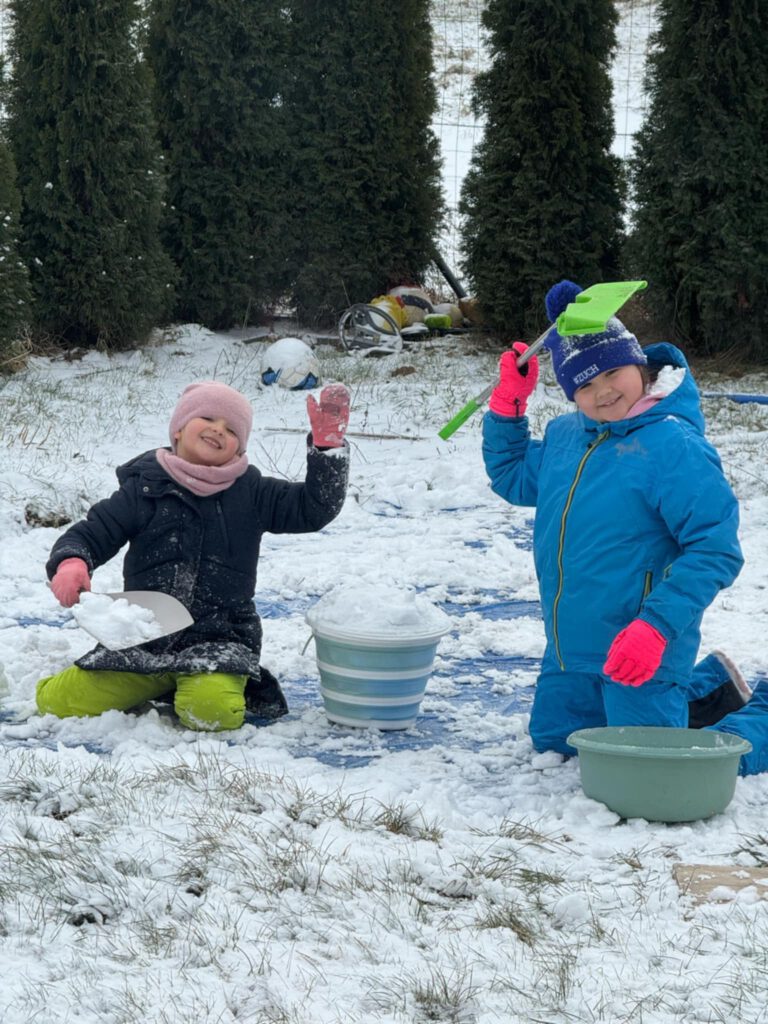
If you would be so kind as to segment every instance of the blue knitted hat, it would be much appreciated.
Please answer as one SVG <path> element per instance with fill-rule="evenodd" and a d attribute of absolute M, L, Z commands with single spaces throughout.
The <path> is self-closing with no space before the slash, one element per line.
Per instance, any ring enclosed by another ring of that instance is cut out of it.
<path fill-rule="evenodd" d="M 602 332 L 562 337 L 554 326 L 550 332 L 545 343 L 551 354 L 555 374 L 568 399 L 572 401 L 576 390 L 601 373 L 607 370 L 631 364 L 646 365 L 647 359 L 637 339 L 616 317 L 612 317 Z M 545 301 L 548 318 L 553 324 L 558 317 L 583 289 L 572 281 L 564 280 L 549 289 Z"/>

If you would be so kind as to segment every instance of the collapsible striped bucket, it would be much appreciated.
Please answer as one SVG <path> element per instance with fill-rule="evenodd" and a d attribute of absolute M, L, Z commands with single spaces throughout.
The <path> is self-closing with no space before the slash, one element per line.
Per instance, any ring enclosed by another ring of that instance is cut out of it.
<path fill-rule="evenodd" d="M 360 632 L 331 623 L 310 611 L 306 619 L 312 627 L 323 700 L 328 720 L 342 725 L 391 730 L 406 729 L 415 723 L 434 663 L 439 640 L 450 626 L 450 619 L 426 601 L 430 613 L 418 629 L 409 621 L 407 629 Z"/>

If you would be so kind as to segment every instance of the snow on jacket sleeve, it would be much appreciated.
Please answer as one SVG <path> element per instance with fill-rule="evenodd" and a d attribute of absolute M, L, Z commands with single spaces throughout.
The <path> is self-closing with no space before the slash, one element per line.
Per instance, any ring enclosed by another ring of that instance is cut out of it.
<path fill-rule="evenodd" d="M 664 464 L 655 478 L 657 508 L 680 547 L 680 554 L 676 557 L 644 603 L 640 616 L 670 640 L 682 635 L 711 603 L 720 590 L 730 586 L 741 570 L 743 558 L 738 538 L 739 511 L 737 501 L 723 473 L 717 452 L 708 443 L 682 433 L 667 448 Z"/>
<path fill-rule="evenodd" d="M 545 442 L 531 440 L 527 417 L 505 417 L 488 410 L 483 419 L 483 437 L 482 454 L 492 490 L 511 504 L 523 506 L 536 506 L 538 497 L 538 476 Z"/>
<path fill-rule="evenodd" d="M 306 477 L 304 482 L 292 482 L 262 477 L 257 495 L 257 510 L 262 530 L 274 533 L 300 533 L 320 530 L 334 519 L 340 512 L 346 496 L 349 468 L 349 451 L 347 443 L 342 448 L 320 451 L 310 443 L 308 447 Z"/>
<path fill-rule="evenodd" d="M 137 504 L 135 492 L 136 482 L 132 480 L 123 485 L 109 497 L 94 504 L 88 512 L 86 518 L 73 525 L 55 543 L 46 566 L 47 577 L 51 580 L 59 564 L 66 558 L 80 558 L 86 562 L 91 573 L 98 567 L 110 560 L 137 532 L 140 527 L 137 512 Z"/>

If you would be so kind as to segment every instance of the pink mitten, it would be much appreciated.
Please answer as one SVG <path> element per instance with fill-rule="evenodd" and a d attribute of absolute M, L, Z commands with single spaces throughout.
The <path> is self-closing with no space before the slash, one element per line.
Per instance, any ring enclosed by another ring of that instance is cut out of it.
<path fill-rule="evenodd" d="M 70 607 L 77 603 L 81 592 L 91 590 L 91 584 L 87 564 L 80 558 L 73 557 L 65 559 L 59 564 L 50 584 L 51 589 L 61 605 L 65 607 Z"/>
<path fill-rule="evenodd" d="M 658 670 L 668 641 L 650 624 L 640 619 L 635 619 L 616 636 L 610 648 L 602 671 L 614 681 L 629 686 L 639 686 L 648 681 Z"/>
<path fill-rule="evenodd" d="M 490 396 L 489 407 L 493 412 L 503 416 L 516 417 L 523 415 L 526 409 L 528 399 L 535 389 L 538 378 L 538 359 L 534 355 L 520 370 L 516 364 L 517 358 L 529 347 L 523 342 L 514 342 L 511 350 L 503 353 L 499 363 L 500 381 Z"/>
<path fill-rule="evenodd" d="M 307 408 L 310 421 L 314 446 L 320 448 L 336 448 L 342 446 L 350 414 L 350 395 L 344 384 L 330 384 L 321 389 L 319 404 L 311 393 L 307 398 Z"/>

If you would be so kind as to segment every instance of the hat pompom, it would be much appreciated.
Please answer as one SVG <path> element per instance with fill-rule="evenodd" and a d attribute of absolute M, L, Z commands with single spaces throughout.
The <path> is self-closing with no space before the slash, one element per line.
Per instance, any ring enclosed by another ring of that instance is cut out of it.
<path fill-rule="evenodd" d="M 560 314 L 564 312 L 567 306 L 574 301 L 577 295 L 583 291 L 580 286 L 569 280 L 562 280 L 550 288 L 545 297 L 545 303 L 547 315 L 550 322 L 554 323 Z"/>

